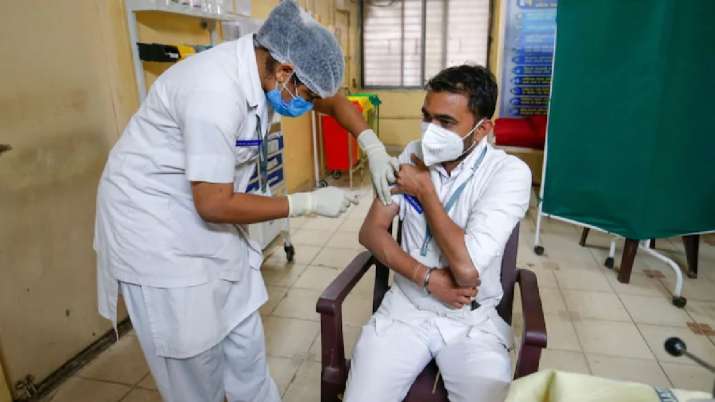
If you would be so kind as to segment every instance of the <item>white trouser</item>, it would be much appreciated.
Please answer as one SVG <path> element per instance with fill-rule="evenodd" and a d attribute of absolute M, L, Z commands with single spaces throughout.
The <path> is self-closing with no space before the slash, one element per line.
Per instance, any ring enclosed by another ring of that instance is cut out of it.
<path fill-rule="evenodd" d="M 223 340 L 213 347 L 195 356 L 181 359 L 163 357 L 158 355 L 153 340 L 144 297 L 140 286 L 121 282 L 121 290 L 129 315 L 150 369 L 164 401 L 169 402 L 221 402 L 225 397 L 228 402 L 280 402 L 280 397 L 277 387 L 270 375 L 266 359 L 264 335 L 260 316 L 257 311 L 250 315 L 233 329 Z"/>
<path fill-rule="evenodd" d="M 473 327 L 469 328 L 457 322 L 451 323 L 437 318 L 410 324 L 379 316 L 380 312 L 363 327 L 360 337 L 353 350 L 351 365 L 344 402 L 401 402 L 417 376 L 432 359 L 436 360 L 451 402 L 496 402 L 505 400 L 511 379 L 511 362 L 508 350 L 496 336 Z M 457 331 L 461 327 L 464 331 L 445 344 L 441 333 Z M 450 324 L 454 328 L 439 328 Z"/>

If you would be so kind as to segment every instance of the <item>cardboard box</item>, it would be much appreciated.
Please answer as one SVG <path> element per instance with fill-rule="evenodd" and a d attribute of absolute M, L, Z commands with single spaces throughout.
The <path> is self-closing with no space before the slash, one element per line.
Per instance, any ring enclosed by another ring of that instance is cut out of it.
<path fill-rule="evenodd" d="M 532 184 L 536 186 L 541 185 L 543 161 L 544 154 L 543 150 L 537 149 L 519 147 L 505 146 L 495 146 L 495 148 L 502 149 L 507 153 L 516 156 L 527 164 L 531 170 L 532 174 Z"/>

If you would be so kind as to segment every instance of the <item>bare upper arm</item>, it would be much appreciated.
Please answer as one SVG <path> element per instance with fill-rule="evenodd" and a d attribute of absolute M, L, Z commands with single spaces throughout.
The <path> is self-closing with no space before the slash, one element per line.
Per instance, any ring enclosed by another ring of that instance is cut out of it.
<path fill-rule="evenodd" d="M 386 230 L 390 227 L 394 218 L 399 212 L 399 205 L 394 202 L 386 206 L 377 198 L 375 198 L 372 203 L 364 222 L 361 230 L 371 227 L 375 227 Z"/>

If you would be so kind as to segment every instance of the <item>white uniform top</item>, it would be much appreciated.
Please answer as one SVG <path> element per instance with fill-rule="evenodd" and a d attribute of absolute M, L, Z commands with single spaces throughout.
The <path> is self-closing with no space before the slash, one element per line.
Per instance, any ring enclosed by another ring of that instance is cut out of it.
<path fill-rule="evenodd" d="M 260 307 L 268 298 L 259 270 L 262 260 L 260 247 L 249 239 L 245 228 L 239 225 L 207 223 L 198 215 L 193 202 L 191 182 L 234 183 L 235 191 L 244 192 L 254 170 L 259 146 L 239 146 L 261 138 L 266 131 L 270 115 L 259 77 L 252 36 L 248 35 L 235 41 L 227 42 L 175 64 L 157 79 L 139 110 L 132 118 L 110 154 L 99 185 L 94 244 L 98 257 L 98 293 L 100 314 L 116 323 L 117 280 L 145 286 L 145 297 L 156 332 L 169 334 L 170 340 L 159 339 L 159 354 L 181 357 L 198 353 L 218 342 L 235 325 Z M 221 305 L 197 302 L 215 294 L 217 281 L 234 284 L 234 290 Z M 186 334 L 172 334 L 171 329 L 182 328 L 181 322 L 189 319 L 196 330 Z"/>
<path fill-rule="evenodd" d="M 481 307 L 472 312 L 470 304 L 456 311 L 425 292 L 411 280 L 399 274 L 395 273 L 395 285 L 400 294 L 397 301 L 404 295 L 418 311 L 425 311 L 473 325 L 478 324 L 488 317 L 497 318 L 495 309 L 503 295 L 500 278 L 502 254 L 507 241 L 514 227 L 525 214 L 529 203 L 531 184 L 531 174 L 529 168 L 519 159 L 493 147 L 484 138 L 472 151 L 449 175 L 441 164 L 430 167 L 431 180 L 444 206 L 456 190 L 466 181 L 465 187 L 448 213 L 449 217 L 465 232 L 465 244 L 474 265 L 479 272 L 481 283 L 476 299 Z M 426 253 L 422 253 L 427 225 L 420 204 L 404 195 L 394 195 L 393 199 L 399 206 L 399 215 L 402 222 L 402 248 L 413 257 L 429 267 L 444 267 L 448 265 L 433 236 L 427 245 Z M 399 158 L 401 164 L 411 163 L 410 154 L 421 155 L 420 141 L 413 141 L 406 146 Z M 403 314 L 414 314 L 415 308 L 402 309 Z M 392 306 L 393 313 L 398 307 Z M 478 165 L 473 175 L 474 166 Z"/>

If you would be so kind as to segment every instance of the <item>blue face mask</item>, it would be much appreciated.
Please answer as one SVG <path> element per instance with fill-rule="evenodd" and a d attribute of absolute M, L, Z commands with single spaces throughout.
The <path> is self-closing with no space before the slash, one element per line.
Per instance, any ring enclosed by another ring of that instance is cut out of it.
<path fill-rule="evenodd" d="M 275 111 L 281 115 L 291 117 L 297 117 L 313 109 L 313 103 L 309 102 L 302 97 L 297 95 L 293 95 L 288 89 L 284 83 L 281 90 L 278 86 L 272 90 L 267 92 L 266 96 Z M 282 89 L 285 89 L 291 95 L 292 99 L 288 102 L 284 101 L 282 95 Z"/>

